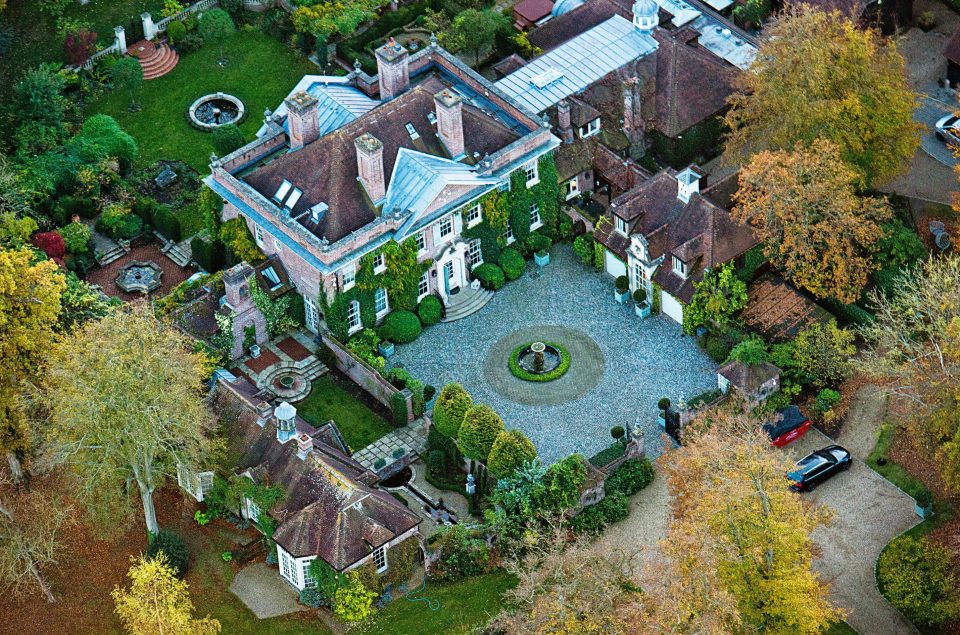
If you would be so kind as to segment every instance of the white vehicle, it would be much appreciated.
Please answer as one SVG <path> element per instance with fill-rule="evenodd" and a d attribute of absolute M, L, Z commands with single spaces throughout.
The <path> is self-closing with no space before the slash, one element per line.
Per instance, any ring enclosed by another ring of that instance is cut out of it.
<path fill-rule="evenodd" d="M 953 115 L 947 115 L 936 122 L 936 136 L 942 141 L 950 145 L 956 146 L 960 146 L 960 117 Z"/>

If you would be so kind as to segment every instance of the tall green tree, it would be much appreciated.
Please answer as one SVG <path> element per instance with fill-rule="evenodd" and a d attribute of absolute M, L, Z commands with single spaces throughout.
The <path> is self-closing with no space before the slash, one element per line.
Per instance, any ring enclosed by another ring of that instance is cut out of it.
<path fill-rule="evenodd" d="M 130 97 L 130 104 L 128 109 L 131 111 L 139 110 L 139 105 L 136 100 L 136 92 L 143 83 L 143 69 L 139 61 L 135 58 L 129 56 L 125 56 L 119 60 L 110 67 L 110 75 L 115 87 L 127 91 Z"/>
<path fill-rule="evenodd" d="M 864 187 L 876 187 L 902 172 L 919 145 L 920 126 L 912 120 L 917 98 L 908 85 L 904 61 L 893 39 L 883 37 L 872 29 L 863 29 L 836 11 L 829 13 L 801 4 L 788 9 L 766 28 L 757 56 L 750 70 L 737 76 L 738 91 L 732 98 L 726 122 L 730 129 L 725 151 L 727 161 L 736 164 L 746 161 L 752 154 L 764 150 L 792 150 L 797 143 L 810 144 L 819 136 L 836 144 L 844 161 L 857 170 Z"/>
<path fill-rule="evenodd" d="M 702 280 L 696 284 L 696 289 L 692 298 L 683 311 L 683 330 L 690 335 L 700 326 L 708 324 L 723 325 L 729 323 L 734 313 L 745 307 L 748 301 L 746 285 L 737 275 L 732 265 L 728 263 L 705 273 Z"/>
<path fill-rule="evenodd" d="M 224 56 L 224 52 L 223 45 L 227 38 L 235 32 L 235 26 L 229 14 L 222 9 L 216 8 L 208 10 L 202 14 L 199 23 L 199 31 L 205 42 L 216 43 L 219 47 L 219 56 L 218 63 L 223 66 L 227 61 Z"/>
<path fill-rule="evenodd" d="M 510 19 L 499 12 L 491 9 L 479 10 L 470 8 L 460 13 L 453 20 L 450 30 L 445 39 L 445 45 L 455 52 L 465 51 L 473 54 L 474 61 L 473 66 L 479 65 L 481 54 L 493 44 L 498 33 L 510 28 Z"/>
<path fill-rule="evenodd" d="M 148 533 L 159 532 L 153 500 L 154 490 L 175 473 L 179 464 L 194 471 L 210 450 L 213 422 L 203 400 L 204 356 L 193 351 L 192 342 L 180 332 L 156 319 L 146 303 L 113 312 L 100 320 L 88 322 L 70 337 L 58 343 L 51 352 L 46 380 L 46 395 L 52 421 L 47 431 L 49 441 L 65 461 L 77 485 L 77 495 L 88 503 L 93 518 L 116 526 L 131 510 L 128 488 L 135 485 L 139 492 Z"/>

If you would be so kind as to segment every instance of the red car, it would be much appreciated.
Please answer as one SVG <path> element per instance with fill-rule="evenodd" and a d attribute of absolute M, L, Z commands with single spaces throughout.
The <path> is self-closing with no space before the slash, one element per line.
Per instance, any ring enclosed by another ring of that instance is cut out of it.
<path fill-rule="evenodd" d="M 778 411 L 778 419 L 773 422 L 764 424 L 762 429 L 769 435 L 772 445 L 781 448 L 804 436 L 811 426 L 811 422 L 796 405 L 792 405 Z"/>

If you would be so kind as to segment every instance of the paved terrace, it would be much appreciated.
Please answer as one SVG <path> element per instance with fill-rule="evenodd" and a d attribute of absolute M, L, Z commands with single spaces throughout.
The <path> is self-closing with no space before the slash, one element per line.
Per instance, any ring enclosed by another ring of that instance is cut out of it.
<path fill-rule="evenodd" d="M 540 271 L 531 261 L 523 278 L 505 285 L 481 311 L 463 320 L 428 327 L 416 342 L 398 346 L 390 365 L 402 364 L 415 376 L 438 387 L 453 381 L 462 383 L 478 403 L 487 403 L 498 411 L 509 428 L 519 428 L 533 440 L 543 460 L 552 462 L 575 451 L 589 456 L 611 444 L 610 428 L 640 419 L 649 455 L 658 456 L 662 449 L 656 404 L 665 395 L 675 403 L 680 396 L 689 398 L 716 386 L 715 365 L 699 348 L 694 338 L 684 336 L 678 324 L 663 316 L 640 320 L 629 305 L 617 304 L 613 297 L 612 280 L 577 261 L 569 244 L 554 246 L 551 264 Z M 515 344 L 540 338 L 566 345 L 572 354 L 571 370 L 559 380 L 543 384 L 523 382 L 510 375 L 506 359 Z"/>

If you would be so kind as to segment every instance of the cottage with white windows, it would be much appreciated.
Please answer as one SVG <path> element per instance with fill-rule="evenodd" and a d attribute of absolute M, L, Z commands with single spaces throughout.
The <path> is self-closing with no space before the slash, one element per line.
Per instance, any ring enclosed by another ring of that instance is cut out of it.
<path fill-rule="evenodd" d="M 705 271 L 731 261 L 736 262 L 759 241 L 751 229 L 735 222 L 727 210 L 711 201 L 699 191 L 703 177 L 697 169 L 691 166 L 678 173 L 671 169 L 665 170 L 615 199 L 593 235 L 604 247 L 604 266 L 606 273 L 614 277 L 628 276 L 631 291 L 643 288 L 651 298 L 657 287 L 662 312 L 679 323 L 683 323 L 683 306 L 690 301 Z"/>

